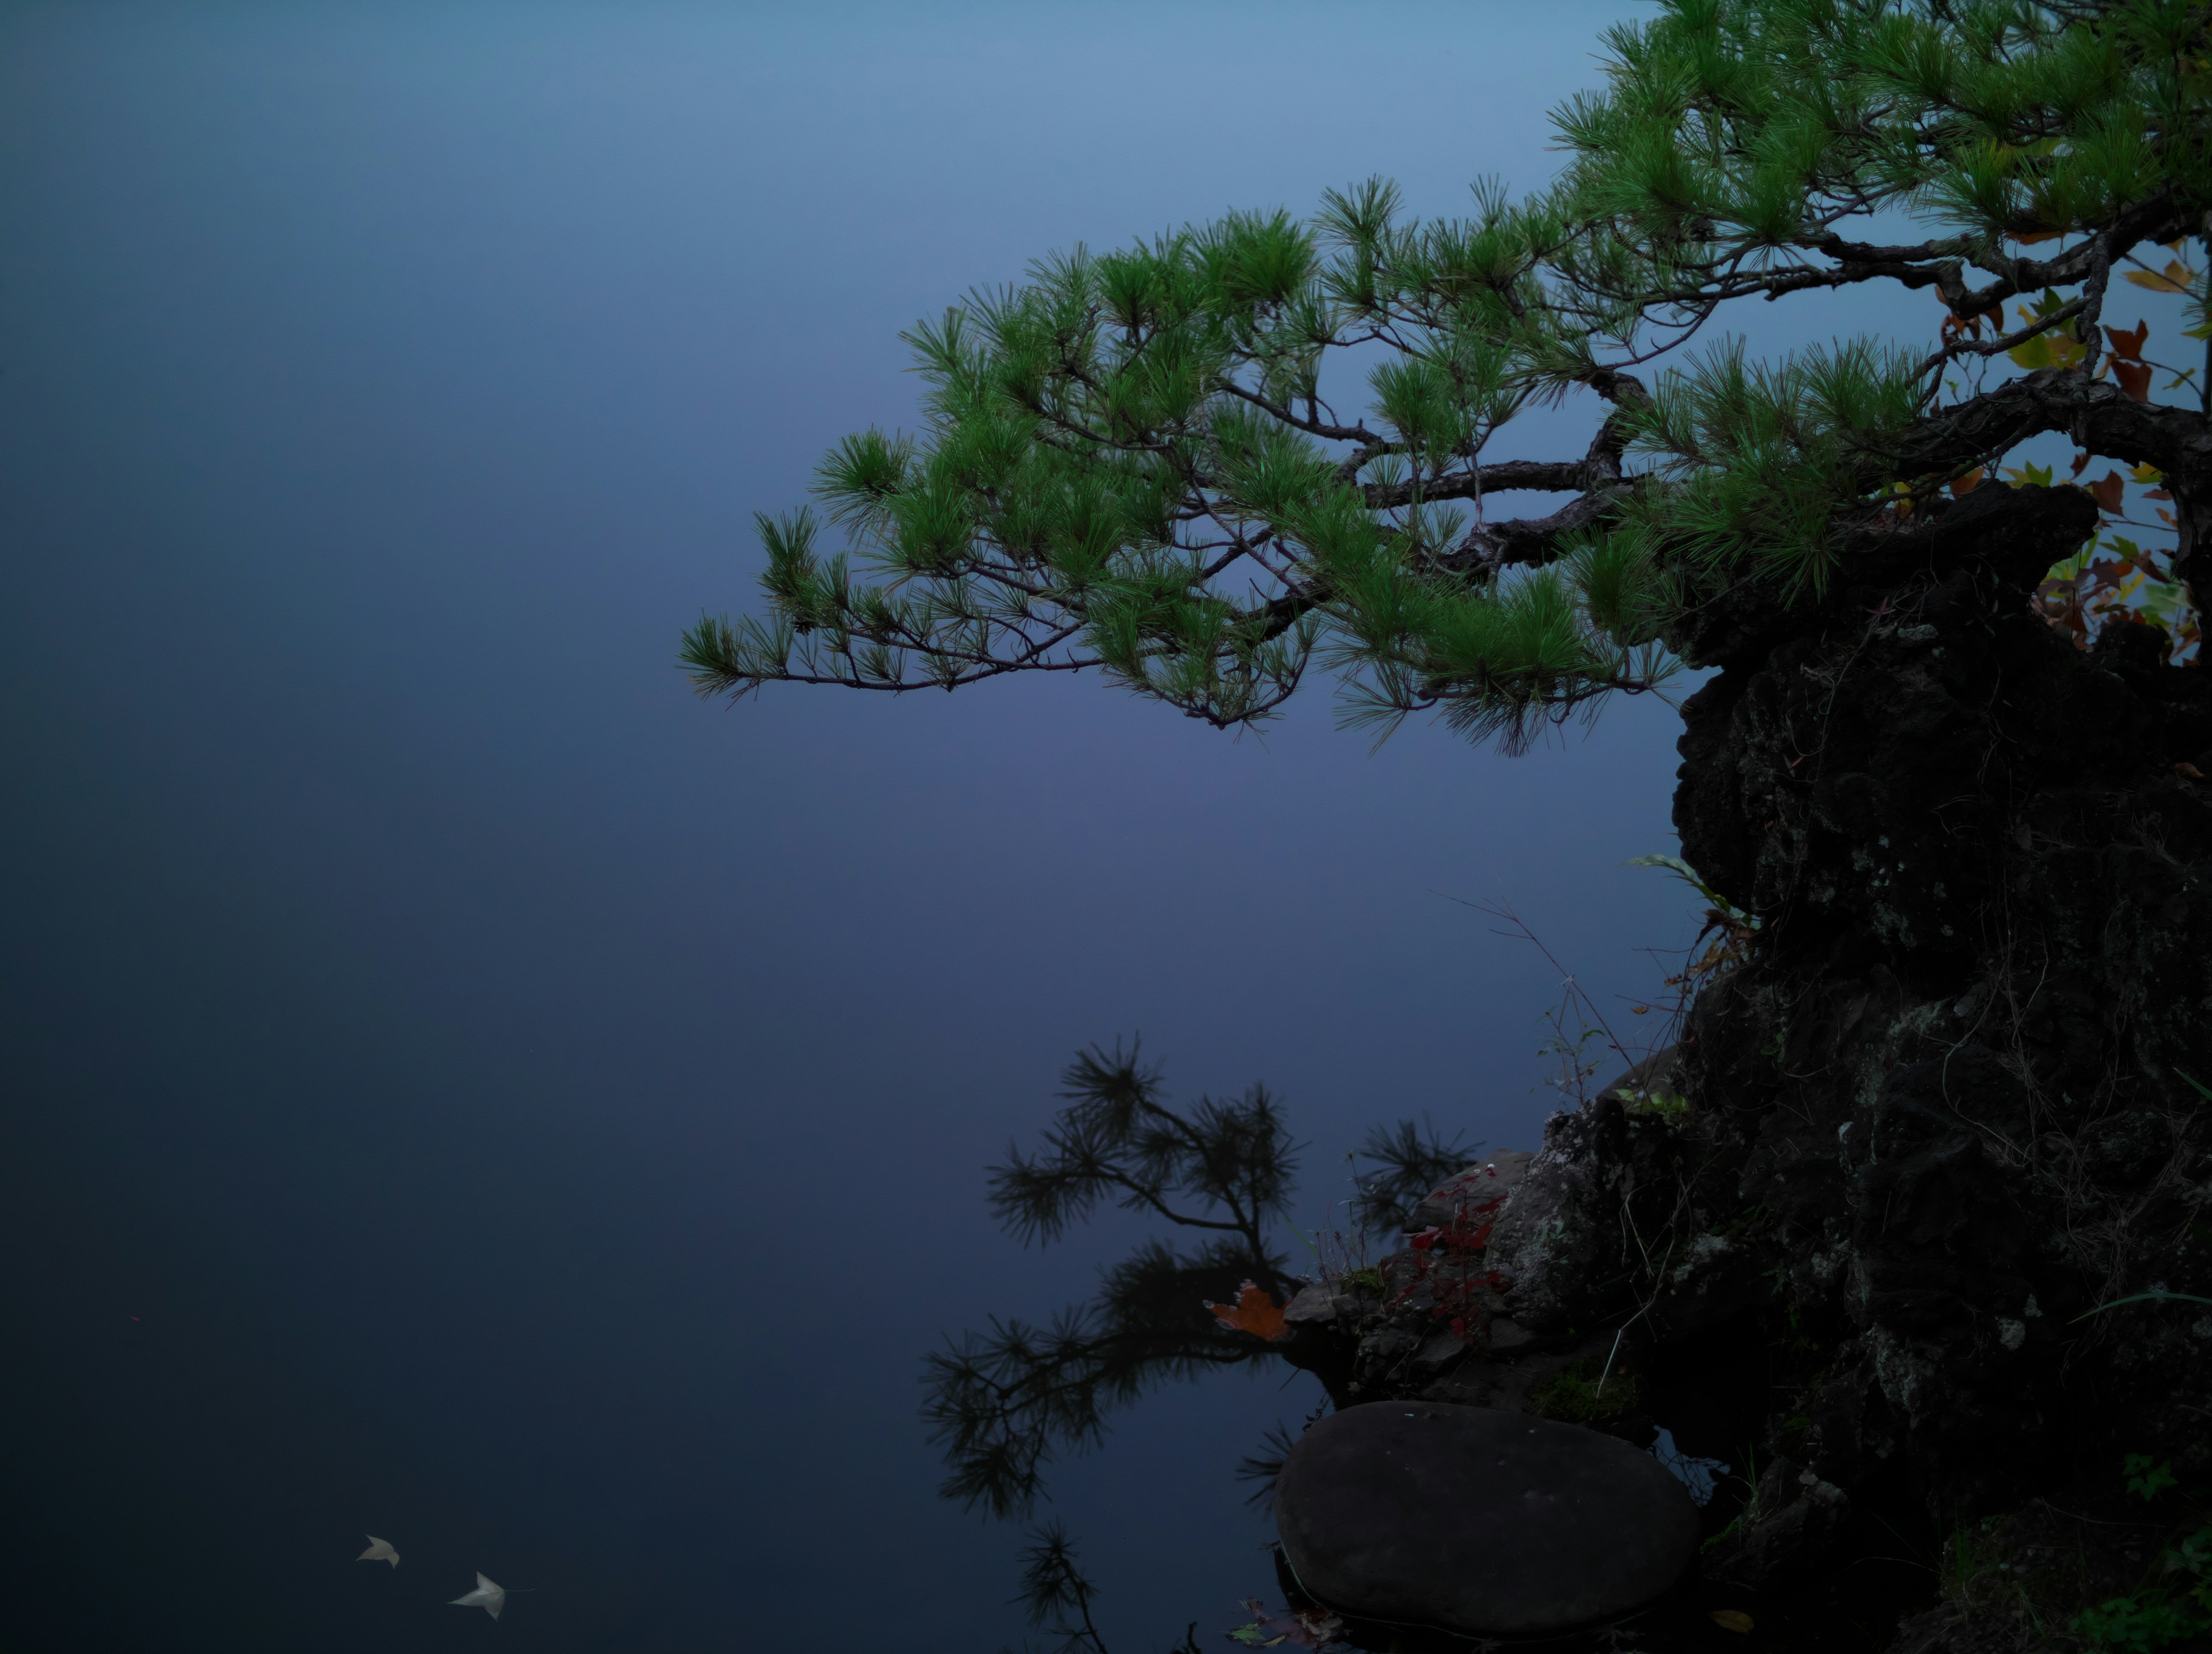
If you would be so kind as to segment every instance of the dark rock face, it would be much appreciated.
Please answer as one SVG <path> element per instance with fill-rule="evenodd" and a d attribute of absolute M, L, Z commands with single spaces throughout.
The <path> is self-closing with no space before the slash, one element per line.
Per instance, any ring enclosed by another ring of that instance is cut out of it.
<path fill-rule="evenodd" d="M 1377 1432 L 1419 1398 L 1567 1419 L 1643 1440 L 1664 1424 L 1689 1450 L 1763 1469 L 1756 1490 L 1737 1477 L 1709 1510 L 1708 1578 L 1808 1603 L 1856 1602 L 1896 1550 L 1893 1534 L 2018 1517 L 2042 1496 L 2120 1521 L 2119 1456 L 2146 1453 L 2191 1482 L 2212 1475 L 2212 1313 L 2154 1291 L 2212 1297 L 2212 668 L 2163 665 L 2158 633 L 2117 623 L 2082 653 L 2031 611 L 2034 582 L 2089 535 L 2096 514 L 2080 491 L 1981 486 L 1962 501 L 1848 550 L 1823 600 L 1795 606 L 1740 587 L 1691 615 L 1668 642 L 1691 664 L 1719 670 L 1686 703 L 1675 818 L 1686 860 L 1758 927 L 1735 927 L 1723 964 L 1702 974 L 1677 1046 L 1547 1122 L 1543 1147 L 1483 1231 L 1446 1230 L 1314 1295 L 1330 1318 L 1304 1326 L 1339 1404 Z M 1964 1654 L 1982 1633 L 1949 1610 L 1916 1622 L 1921 1643 Z M 1881 1613 L 1921 1608 L 1899 1585 Z M 1800 1631 L 1835 1614 L 1806 1608 Z"/>
<path fill-rule="evenodd" d="M 1338 1611 L 1368 1620 L 1424 1625 L 1480 1636 L 1531 1635 L 1601 1623 L 1637 1609 L 1664 1594 L 1698 1554 L 1699 1515 L 1681 1485 L 1647 1454 L 1596 1432 L 1493 1409 L 1426 1402 L 1383 1402 L 1339 1413 L 1310 1429 L 1288 1456 L 1276 1488 L 1275 1517 L 1285 1557 L 1305 1590 Z"/>
<path fill-rule="evenodd" d="M 1547 1129 L 1545 1147 L 1534 1158 L 1492 1227 L 1489 1249 L 1492 1265 L 1512 1278 L 1512 1317 L 1519 1324 L 1542 1333 L 1563 1330 L 1585 1309 L 1593 1284 L 1616 1272 L 1607 1268 L 1617 1236 L 1616 1192 L 1605 1177 L 1604 1155 L 1595 1151 L 1599 1136 L 1617 1135 L 1618 1107 L 1604 1116 L 1557 1116 Z"/>
<path fill-rule="evenodd" d="M 1687 860 L 1765 927 L 1747 962 L 1704 993 L 1684 1040 L 1683 1087 L 1695 1104 L 1691 1204 L 1765 1275 L 1739 1310 L 1793 1324 L 1826 1358 L 1769 1433 L 1845 1487 L 1886 1467 L 1931 1501 L 2003 1502 L 2082 1449 L 2106 1454 L 2123 1436 L 2201 1475 L 2212 1468 L 2206 1335 L 2179 1312 L 2077 1323 L 2094 1305 L 2156 1283 L 2203 1294 L 2212 1281 L 2207 1114 L 2185 1079 L 2212 1066 L 2212 673 L 2160 665 L 2158 633 L 2117 623 L 2084 655 L 2031 613 L 2026 597 L 2039 571 L 2087 534 L 2091 508 L 2066 490 L 1982 492 L 1846 561 L 1844 587 L 1795 629 L 1725 616 L 1682 645 L 1722 671 L 1687 703 L 1675 818 Z"/>

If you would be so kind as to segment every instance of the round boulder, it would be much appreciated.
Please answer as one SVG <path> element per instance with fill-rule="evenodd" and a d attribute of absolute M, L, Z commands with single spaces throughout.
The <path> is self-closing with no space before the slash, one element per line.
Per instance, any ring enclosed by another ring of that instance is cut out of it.
<path fill-rule="evenodd" d="M 1320 1421 L 1288 1453 L 1279 1480 L 1273 1511 L 1284 1552 L 1301 1585 L 1330 1608 L 1359 1618 L 1431 1626 L 1479 1637 L 1528 1636 L 1603 1623 L 1650 1603 L 1670 1588 L 1698 1553 L 1699 1515 L 1683 1486 L 1650 1455 L 1596 1432 L 1496 1409 L 1438 1403 L 1379 1402 L 1355 1407 Z"/>

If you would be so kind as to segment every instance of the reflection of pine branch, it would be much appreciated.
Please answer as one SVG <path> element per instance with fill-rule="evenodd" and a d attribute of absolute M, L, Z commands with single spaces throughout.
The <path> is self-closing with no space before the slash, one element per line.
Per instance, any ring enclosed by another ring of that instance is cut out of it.
<path fill-rule="evenodd" d="M 1153 1240 L 1108 1272 L 1095 1299 L 1062 1310 L 1048 1327 L 994 1319 L 988 1333 L 971 1333 L 926 1359 L 929 1395 L 923 1409 L 934 1440 L 944 1443 L 949 1466 L 942 1493 L 1003 1517 L 1028 1509 L 1042 1490 L 1042 1472 L 1056 1443 L 1092 1445 L 1103 1436 L 1104 1414 L 1165 1380 L 1188 1377 L 1264 1354 L 1264 1344 L 1223 1328 L 1202 1306 L 1206 1300 L 1234 1300 L 1237 1284 L 1247 1276 L 1281 1292 L 1280 1260 L 1255 1260 L 1235 1242 L 1218 1241 L 1189 1256 Z"/>
<path fill-rule="evenodd" d="M 1143 1065 L 1136 1045 L 1125 1055 L 1118 1045 L 1110 1055 L 1095 1047 L 1080 1054 L 1062 1076 L 1068 1106 L 1044 1136 L 1045 1152 L 1034 1157 L 1010 1148 L 1007 1164 L 992 1170 L 990 1202 L 995 1215 L 1024 1241 L 1050 1242 L 1108 1197 L 1128 1210 L 1151 1210 L 1178 1225 L 1239 1235 L 1256 1259 L 1265 1254 L 1262 1224 L 1281 1213 L 1295 1165 L 1294 1154 L 1273 1100 L 1263 1087 L 1253 1086 L 1241 1100 L 1223 1104 L 1203 1098 L 1187 1118 L 1160 1105 L 1159 1068 Z M 1193 1199 L 1212 1210 L 1194 1213 L 1187 1206 Z"/>
<path fill-rule="evenodd" d="M 1097 1587 L 1081 1572 L 1074 1545 L 1057 1522 L 1031 1530 L 1031 1546 L 1023 1553 L 1023 1581 L 1017 1602 L 1023 1607 L 1031 1626 L 1060 1639 L 1054 1654 L 1109 1654 L 1090 1611 Z"/>
<path fill-rule="evenodd" d="M 1391 1235 L 1409 1227 L 1413 1210 L 1428 1193 L 1472 1161 L 1480 1145 L 1464 1143 L 1455 1135 L 1447 1140 L 1425 1119 L 1418 1128 L 1412 1121 L 1401 1121 L 1394 1128 L 1377 1127 L 1370 1131 L 1359 1152 L 1360 1158 L 1374 1162 L 1379 1169 L 1359 1177 L 1356 1218 L 1360 1227 L 1370 1234 Z"/>
<path fill-rule="evenodd" d="M 1081 1569 L 1075 1546 L 1057 1522 L 1030 1530 L 1031 1545 L 1023 1553 L 1023 1583 L 1016 1602 L 1023 1607 L 1031 1626 L 1060 1639 L 1051 1654 L 1110 1654 L 1090 1611 L 1098 1590 Z M 1194 1621 L 1188 1627 L 1185 1638 L 1167 1654 L 1199 1654 Z"/>
<path fill-rule="evenodd" d="M 1096 1293 L 1043 1323 L 998 1317 L 927 1357 L 924 1416 L 947 1459 L 942 1493 L 1005 1518 L 1031 1508 L 1056 1449 L 1097 1444 L 1110 1409 L 1133 1401 L 1158 1384 L 1267 1356 L 1275 1346 L 1217 1320 L 1207 1304 L 1235 1304 L 1248 1280 L 1282 1304 L 1299 1286 L 1268 1232 L 1286 1216 L 1297 1158 L 1279 1107 L 1262 1086 L 1227 1102 L 1202 1098 L 1187 1111 L 1165 1105 L 1159 1073 L 1133 1046 L 1083 1051 L 1063 1073 L 1063 1106 L 1033 1152 L 1015 1146 L 990 1174 L 990 1206 L 1007 1229 L 1024 1242 L 1052 1243 L 1107 1201 L 1195 1232 L 1188 1247 L 1152 1238 L 1105 1272 Z M 1361 1153 L 1378 1168 L 1360 1179 L 1359 1222 L 1378 1231 L 1401 1225 L 1422 1195 L 1473 1158 L 1465 1145 L 1409 1122 L 1371 1132 Z"/>
<path fill-rule="evenodd" d="M 1029 1509 L 1042 1490 L 1043 1469 L 1057 1444 L 1090 1445 L 1101 1438 L 1106 1411 L 1135 1399 L 1158 1383 L 1249 1360 L 1267 1352 L 1260 1341 L 1224 1328 L 1204 1306 L 1208 1300 L 1233 1303 L 1247 1278 L 1281 1299 L 1291 1286 L 1285 1259 L 1267 1245 L 1267 1226 L 1285 1213 L 1296 1154 L 1274 1103 L 1260 1086 L 1226 1104 L 1203 1098 L 1185 1115 L 1163 1104 L 1158 1071 L 1121 1049 L 1084 1051 L 1064 1073 L 1066 1105 L 1033 1154 L 1014 1148 L 991 1175 L 991 1206 L 1004 1224 L 1023 1240 L 1053 1241 L 1106 1200 L 1209 1234 L 1188 1251 L 1152 1239 L 1108 1271 L 1091 1300 L 1064 1310 L 1048 1326 L 1000 1319 L 927 1358 L 925 1416 L 948 1456 L 944 1493 L 1004 1517 Z"/>
<path fill-rule="evenodd" d="M 1271 1502 L 1282 1467 L 1297 1438 L 1279 1422 L 1269 1426 L 1263 1435 L 1262 1450 L 1240 1459 L 1234 1473 L 1238 1480 L 1255 1484 L 1245 1502 L 1259 1507 Z"/>

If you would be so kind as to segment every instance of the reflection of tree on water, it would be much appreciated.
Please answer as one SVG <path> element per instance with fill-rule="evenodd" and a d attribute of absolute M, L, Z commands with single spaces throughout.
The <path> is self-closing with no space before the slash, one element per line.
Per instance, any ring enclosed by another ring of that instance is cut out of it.
<path fill-rule="evenodd" d="M 1186 1248 L 1152 1240 L 1106 1273 L 1097 1296 L 1041 1326 L 1009 1318 L 931 1357 L 927 1416 L 948 1454 L 946 1493 L 1006 1517 L 1032 1506 L 1055 1446 L 1091 1446 L 1102 1438 L 1107 1414 L 1159 1383 L 1282 1354 L 1297 1365 L 1300 1346 L 1279 1313 L 1304 1284 L 1285 1252 L 1297 1158 L 1276 1103 L 1262 1086 L 1228 1103 L 1205 1098 L 1182 1113 L 1165 1104 L 1160 1073 L 1133 1049 L 1083 1052 L 1064 1074 L 1066 1104 L 1034 1155 L 1016 1150 L 991 1174 L 991 1205 L 1012 1234 L 1048 1244 L 1108 1201 L 1201 1236 Z M 1407 1122 L 1393 1131 L 1376 1130 L 1363 1152 L 1376 1168 L 1362 1181 L 1364 1214 L 1376 1233 L 1391 1233 L 1414 1195 L 1466 1163 L 1466 1152 Z M 1273 1336 L 1240 1328 L 1238 1305 L 1255 1298 L 1273 1314 Z"/>

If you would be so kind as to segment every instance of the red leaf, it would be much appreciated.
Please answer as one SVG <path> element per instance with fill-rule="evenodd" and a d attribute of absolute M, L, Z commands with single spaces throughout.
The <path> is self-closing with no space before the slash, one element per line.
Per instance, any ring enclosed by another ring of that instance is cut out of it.
<path fill-rule="evenodd" d="M 2119 514 L 2124 509 L 2125 480 L 2118 471 L 2112 471 L 2100 480 L 2087 485 L 2087 490 L 2094 497 L 2100 509 L 2107 514 Z"/>
<path fill-rule="evenodd" d="M 2148 336 L 2148 320 L 2139 320 L 2137 327 L 2130 331 L 2107 325 L 2105 329 L 2114 356 L 2132 362 L 2140 362 L 2142 350 Z"/>
<path fill-rule="evenodd" d="M 2087 450 L 2079 452 L 2075 455 L 2070 466 L 2070 475 L 2078 477 L 2089 462 L 2092 456 Z"/>
<path fill-rule="evenodd" d="M 1269 1341 L 1278 1341 L 1288 1335 L 1289 1329 L 1281 1307 L 1277 1305 L 1267 1292 L 1248 1279 L 1241 1284 L 1237 1304 L 1230 1305 L 1205 1301 L 1204 1305 L 1224 1328 L 1245 1332 Z"/>
<path fill-rule="evenodd" d="M 2148 403 L 2153 371 L 2148 364 L 2121 360 L 2116 356 L 2111 364 L 2114 374 L 2124 393 L 2139 403 Z"/>

